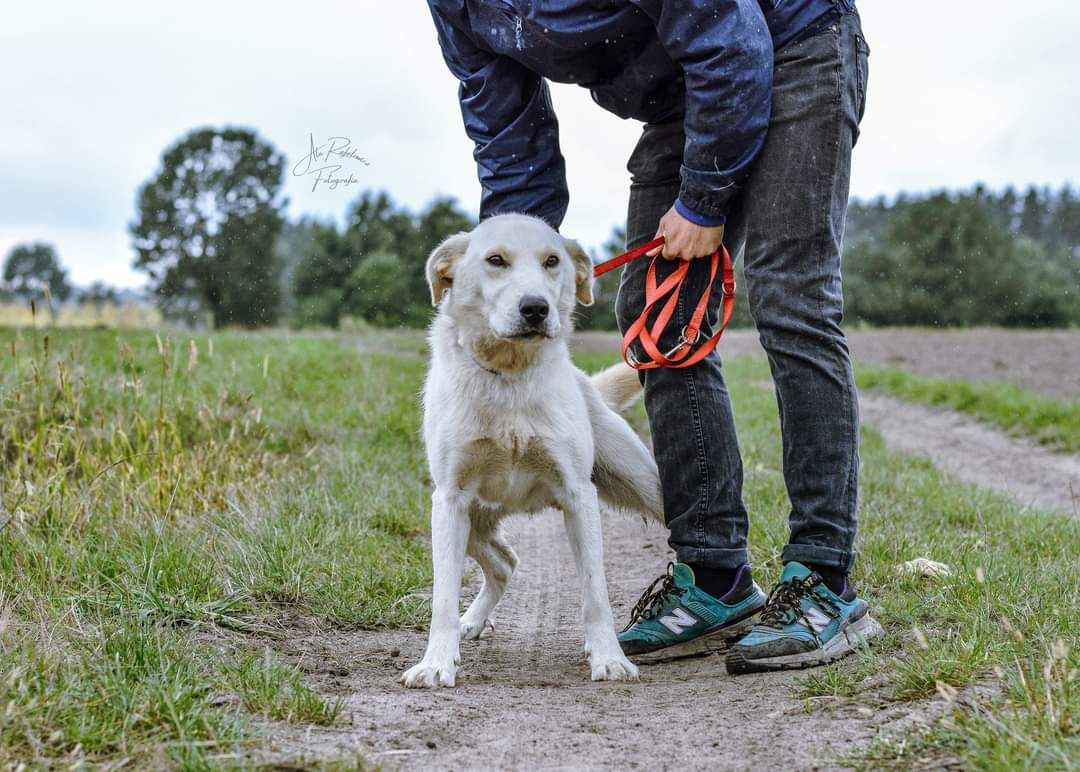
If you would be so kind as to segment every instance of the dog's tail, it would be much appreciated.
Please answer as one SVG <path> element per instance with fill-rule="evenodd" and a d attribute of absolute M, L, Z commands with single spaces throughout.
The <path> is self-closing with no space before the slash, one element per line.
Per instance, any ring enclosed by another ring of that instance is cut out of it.
<path fill-rule="evenodd" d="M 623 417 L 617 412 L 627 409 L 639 395 L 641 388 L 637 372 L 621 362 L 589 378 L 593 387 L 585 389 L 594 441 L 594 456 L 593 479 L 601 501 L 614 510 L 639 514 L 648 520 L 664 523 L 661 489 L 656 464 L 649 450 Z"/>
<path fill-rule="evenodd" d="M 637 371 L 631 368 L 624 362 L 620 362 L 591 376 L 592 381 L 606 404 L 617 412 L 623 412 L 632 406 L 642 391 L 642 386 Z"/>

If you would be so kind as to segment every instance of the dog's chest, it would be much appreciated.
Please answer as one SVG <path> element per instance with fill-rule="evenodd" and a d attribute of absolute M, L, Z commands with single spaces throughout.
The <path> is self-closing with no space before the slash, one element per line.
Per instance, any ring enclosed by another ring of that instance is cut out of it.
<path fill-rule="evenodd" d="M 488 506 L 520 512 L 536 511 L 554 505 L 556 492 L 563 486 L 562 474 L 553 454 L 545 442 L 536 436 L 509 435 L 496 438 L 476 438 L 462 447 L 456 472 L 457 484 L 461 489 L 473 492 L 480 502 Z"/>

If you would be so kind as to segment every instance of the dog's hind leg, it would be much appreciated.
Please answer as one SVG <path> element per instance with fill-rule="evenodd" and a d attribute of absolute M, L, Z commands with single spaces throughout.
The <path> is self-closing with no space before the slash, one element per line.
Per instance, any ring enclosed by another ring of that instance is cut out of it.
<path fill-rule="evenodd" d="M 486 638 L 492 633 L 494 626 L 492 612 L 504 594 L 508 582 L 517 567 L 517 556 L 497 528 L 482 534 L 474 530 L 470 539 L 467 552 L 481 567 L 483 574 L 483 584 L 480 592 L 461 618 L 461 637 L 465 639 Z"/>
<path fill-rule="evenodd" d="M 459 605 L 465 554 L 471 527 L 467 496 L 460 491 L 444 492 L 437 487 L 432 497 L 432 553 L 434 572 L 431 621 L 427 648 L 421 661 L 401 675 L 399 680 L 409 688 L 447 686 L 454 687 L 460 650 L 459 645 L 460 636 Z"/>
<path fill-rule="evenodd" d="M 589 658 L 592 680 L 638 680 L 638 670 L 625 656 L 617 639 L 608 594 L 604 569 L 600 514 L 596 488 L 592 483 L 586 482 L 568 495 L 564 507 L 564 519 L 571 550 L 574 556 L 582 589 L 586 652 Z"/>

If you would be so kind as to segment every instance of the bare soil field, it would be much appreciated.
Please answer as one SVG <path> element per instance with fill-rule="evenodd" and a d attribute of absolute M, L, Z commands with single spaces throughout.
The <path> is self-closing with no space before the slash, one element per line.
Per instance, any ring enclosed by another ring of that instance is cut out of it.
<path fill-rule="evenodd" d="M 888 446 L 905 453 L 927 457 L 940 469 L 959 479 L 1008 495 L 1026 507 L 1080 515 L 1080 456 L 1053 452 L 1019 438 L 1009 436 L 950 410 L 913 404 L 881 394 L 860 392 L 861 421 L 879 431 Z"/>
<path fill-rule="evenodd" d="M 895 367 L 929 375 L 975 381 L 992 381 L 1012 383 L 1052 398 L 1071 400 L 1080 399 L 1080 330 L 1027 331 L 995 329 L 948 330 L 944 331 L 897 328 L 885 330 L 848 331 L 851 350 L 856 362 Z M 719 348 L 722 356 L 762 353 L 755 331 L 739 329 L 726 332 Z M 589 333 L 577 335 L 577 347 L 581 350 L 617 350 L 619 337 L 615 333 Z"/>

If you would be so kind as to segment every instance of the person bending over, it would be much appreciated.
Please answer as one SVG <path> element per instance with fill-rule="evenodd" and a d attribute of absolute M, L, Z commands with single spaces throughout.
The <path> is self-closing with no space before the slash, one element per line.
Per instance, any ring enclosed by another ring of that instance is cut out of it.
<path fill-rule="evenodd" d="M 741 634 L 727 654 L 727 669 L 736 673 L 824 663 L 850 652 L 858 643 L 881 632 L 847 577 L 855 559 L 859 455 L 858 404 L 842 317 L 841 252 L 852 154 L 865 104 L 869 53 L 853 0 L 719 0 L 707 3 L 654 0 L 428 0 L 444 59 L 457 80 L 465 130 L 472 141 L 482 190 L 480 218 L 511 211 L 536 215 L 558 229 L 568 208 L 568 194 L 556 120 L 545 78 L 587 87 L 600 108 L 645 124 L 627 165 L 631 178 L 626 232 L 628 249 L 663 234 L 661 280 L 679 259 L 691 261 L 684 296 L 698 298 L 709 280 L 708 257 L 723 243 L 744 262 L 749 306 L 770 366 L 780 414 L 790 530 L 779 581 L 767 599 L 752 579 L 747 546 L 748 517 L 742 494 L 743 472 L 731 406 L 717 351 L 690 368 L 642 370 L 641 376 L 675 563 L 644 593 L 619 639 L 627 654 L 658 660 L 702 652 Z M 643 310 L 646 260 L 624 267 L 615 308 L 623 332 Z M 672 348 L 692 309 L 681 305 L 659 348 Z M 710 308 L 714 317 L 721 299 L 719 281 Z"/>

